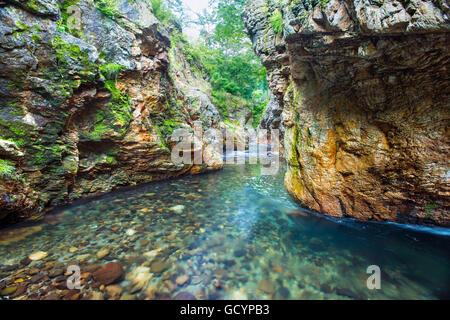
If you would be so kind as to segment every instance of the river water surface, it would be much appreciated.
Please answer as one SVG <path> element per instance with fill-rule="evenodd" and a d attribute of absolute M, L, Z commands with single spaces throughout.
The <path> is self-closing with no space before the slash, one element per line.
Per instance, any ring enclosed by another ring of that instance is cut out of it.
<path fill-rule="evenodd" d="M 127 298 L 148 299 L 172 298 L 182 292 L 192 294 L 198 299 L 438 299 L 449 298 L 450 276 L 450 232 L 443 228 L 431 232 L 414 228 L 410 229 L 391 224 L 365 223 L 320 217 L 302 210 L 285 191 L 283 180 L 284 168 L 275 176 L 261 176 L 261 165 L 227 165 L 223 171 L 151 184 L 111 194 L 71 206 L 49 215 L 44 222 L 32 228 L 33 232 L 25 237 L 27 228 L 17 232 L 23 239 L 12 242 L 0 241 L 0 275 L 12 282 L 10 274 L 21 272 L 21 279 L 26 282 L 29 269 L 49 275 L 50 279 L 40 284 L 31 284 L 22 296 L 38 300 L 51 292 L 51 277 L 62 274 L 54 268 L 65 268 L 72 264 L 79 264 L 82 268 L 117 260 L 125 269 L 127 275 L 119 284 L 122 288 L 120 295 Z M 367 289 L 367 268 L 373 264 L 381 268 L 381 290 Z M 45 259 L 33 262 L 19 271 L 21 260 L 37 250 L 49 253 Z M 87 296 L 97 289 L 87 282 L 80 291 Z M 101 253 L 109 252 L 104 258 Z"/>

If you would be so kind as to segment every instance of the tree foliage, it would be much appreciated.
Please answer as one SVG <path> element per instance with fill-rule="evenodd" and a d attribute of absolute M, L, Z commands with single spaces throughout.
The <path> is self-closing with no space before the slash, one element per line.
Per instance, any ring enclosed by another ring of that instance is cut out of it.
<path fill-rule="evenodd" d="M 187 60 L 191 65 L 195 65 L 210 81 L 212 89 L 213 103 L 218 106 L 223 116 L 227 117 L 232 111 L 240 107 L 248 106 L 253 110 L 253 120 L 260 120 L 267 104 L 268 96 L 268 89 L 266 79 L 266 72 L 259 59 L 254 52 L 241 16 L 243 12 L 246 0 L 210 0 L 210 10 L 205 10 L 202 14 L 197 13 L 197 18 L 194 22 L 201 30 L 199 39 L 194 43 L 190 43 L 185 36 L 174 29 L 171 36 L 173 46 L 182 41 Z M 177 7 L 178 0 L 151 0 L 154 13 L 160 21 L 167 20 L 167 14 L 161 16 L 160 12 Z"/>
<path fill-rule="evenodd" d="M 201 27 L 203 23 L 212 23 L 216 26 L 210 34 L 205 29 L 199 43 L 194 46 L 209 75 L 213 91 L 212 93 L 214 101 L 225 114 L 230 105 L 234 107 L 236 101 L 251 107 L 254 115 L 254 120 L 260 120 L 267 104 L 268 96 L 268 91 L 266 79 L 266 72 L 259 59 L 255 54 L 252 47 L 241 16 L 243 12 L 246 0 L 211 0 L 210 5 L 213 9 L 210 15 L 205 14 L 198 22 Z"/>
<path fill-rule="evenodd" d="M 168 6 L 164 0 L 150 0 L 152 7 L 152 11 L 155 16 L 161 23 L 166 24 L 168 23 L 170 19 L 174 17 L 174 16 Z"/>

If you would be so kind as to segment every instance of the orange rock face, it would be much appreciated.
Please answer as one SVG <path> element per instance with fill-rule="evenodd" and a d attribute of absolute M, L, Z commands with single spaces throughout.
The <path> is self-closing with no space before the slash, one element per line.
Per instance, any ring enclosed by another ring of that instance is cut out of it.
<path fill-rule="evenodd" d="M 253 0 L 244 17 L 255 47 L 267 68 L 272 90 L 282 111 L 282 127 L 285 134 L 284 145 L 288 166 L 285 182 L 288 191 L 301 205 L 318 212 L 338 217 L 351 217 L 363 220 L 392 221 L 407 223 L 450 226 L 450 175 L 448 151 L 450 147 L 449 123 L 450 115 L 449 46 L 450 35 L 443 8 L 428 1 L 425 10 L 413 10 L 416 0 L 405 7 L 399 2 L 389 1 L 368 7 L 356 1 L 350 6 L 348 2 L 332 0 L 324 6 L 307 9 L 300 6 L 282 9 L 285 22 L 283 34 L 263 34 L 269 24 L 267 15 L 250 9 L 262 1 Z"/>

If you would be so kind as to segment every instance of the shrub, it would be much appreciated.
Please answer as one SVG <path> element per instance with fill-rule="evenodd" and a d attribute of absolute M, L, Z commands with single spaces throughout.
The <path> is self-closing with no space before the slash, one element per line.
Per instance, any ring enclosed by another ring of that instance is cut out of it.
<path fill-rule="evenodd" d="M 112 19 L 117 18 L 121 16 L 120 12 L 117 9 L 117 4 L 116 0 L 98 0 L 96 4 L 96 8 L 103 14 L 108 17 Z"/>
<path fill-rule="evenodd" d="M 281 9 L 276 9 L 273 13 L 270 19 L 271 26 L 273 30 L 276 34 L 281 34 L 284 28 L 284 23 L 282 14 Z"/>
<path fill-rule="evenodd" d="M 126 68 L 122 65 L 113 63 L 109 63 L 102 65 L 98 68 L 102 76 L 107 80 L 113 80 L 117 81 L 117 78 L 121 71 L 122 71 Z"/>
<path fill-rule="evenodd" d="M 0 159 L 0 177 L 5 178 L 5 177 L 13 179 L 16 179 L 15 168 L 12 162 L 2 159 Z"/>

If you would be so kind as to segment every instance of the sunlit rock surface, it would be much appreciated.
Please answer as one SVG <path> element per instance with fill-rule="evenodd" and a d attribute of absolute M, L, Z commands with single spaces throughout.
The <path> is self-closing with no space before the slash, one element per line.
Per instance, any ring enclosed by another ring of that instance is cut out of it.
<path fill-rule="evenodd" d="M 288 161 L 286 188 L 300 204 L 319 212 L 339 217 L 352 217 L 363 220 L 384 220 L 411 223 L 427 223 L 449 226 L 450 171 L 448 166 L 450 101 L 449 96 L 449 5 L 444 1 L 345 1 L 333 0 L 313 6 L 310 1 L 282 1 L 281 5 L 270 4 L 262 0 L 253 0 L 248 3 L 244 18 L 256 52 L 267 67 L 271 90 L 277 98 L 278 108 L 271 108 L 263 124 L 276 126 L 279 120 L 276 114 L 282 113 L 280 124 L 285 130 L 284 148 Z M 282 32 L 274 32 L 274 15 L 277 11 L 282 14 Z"/>

